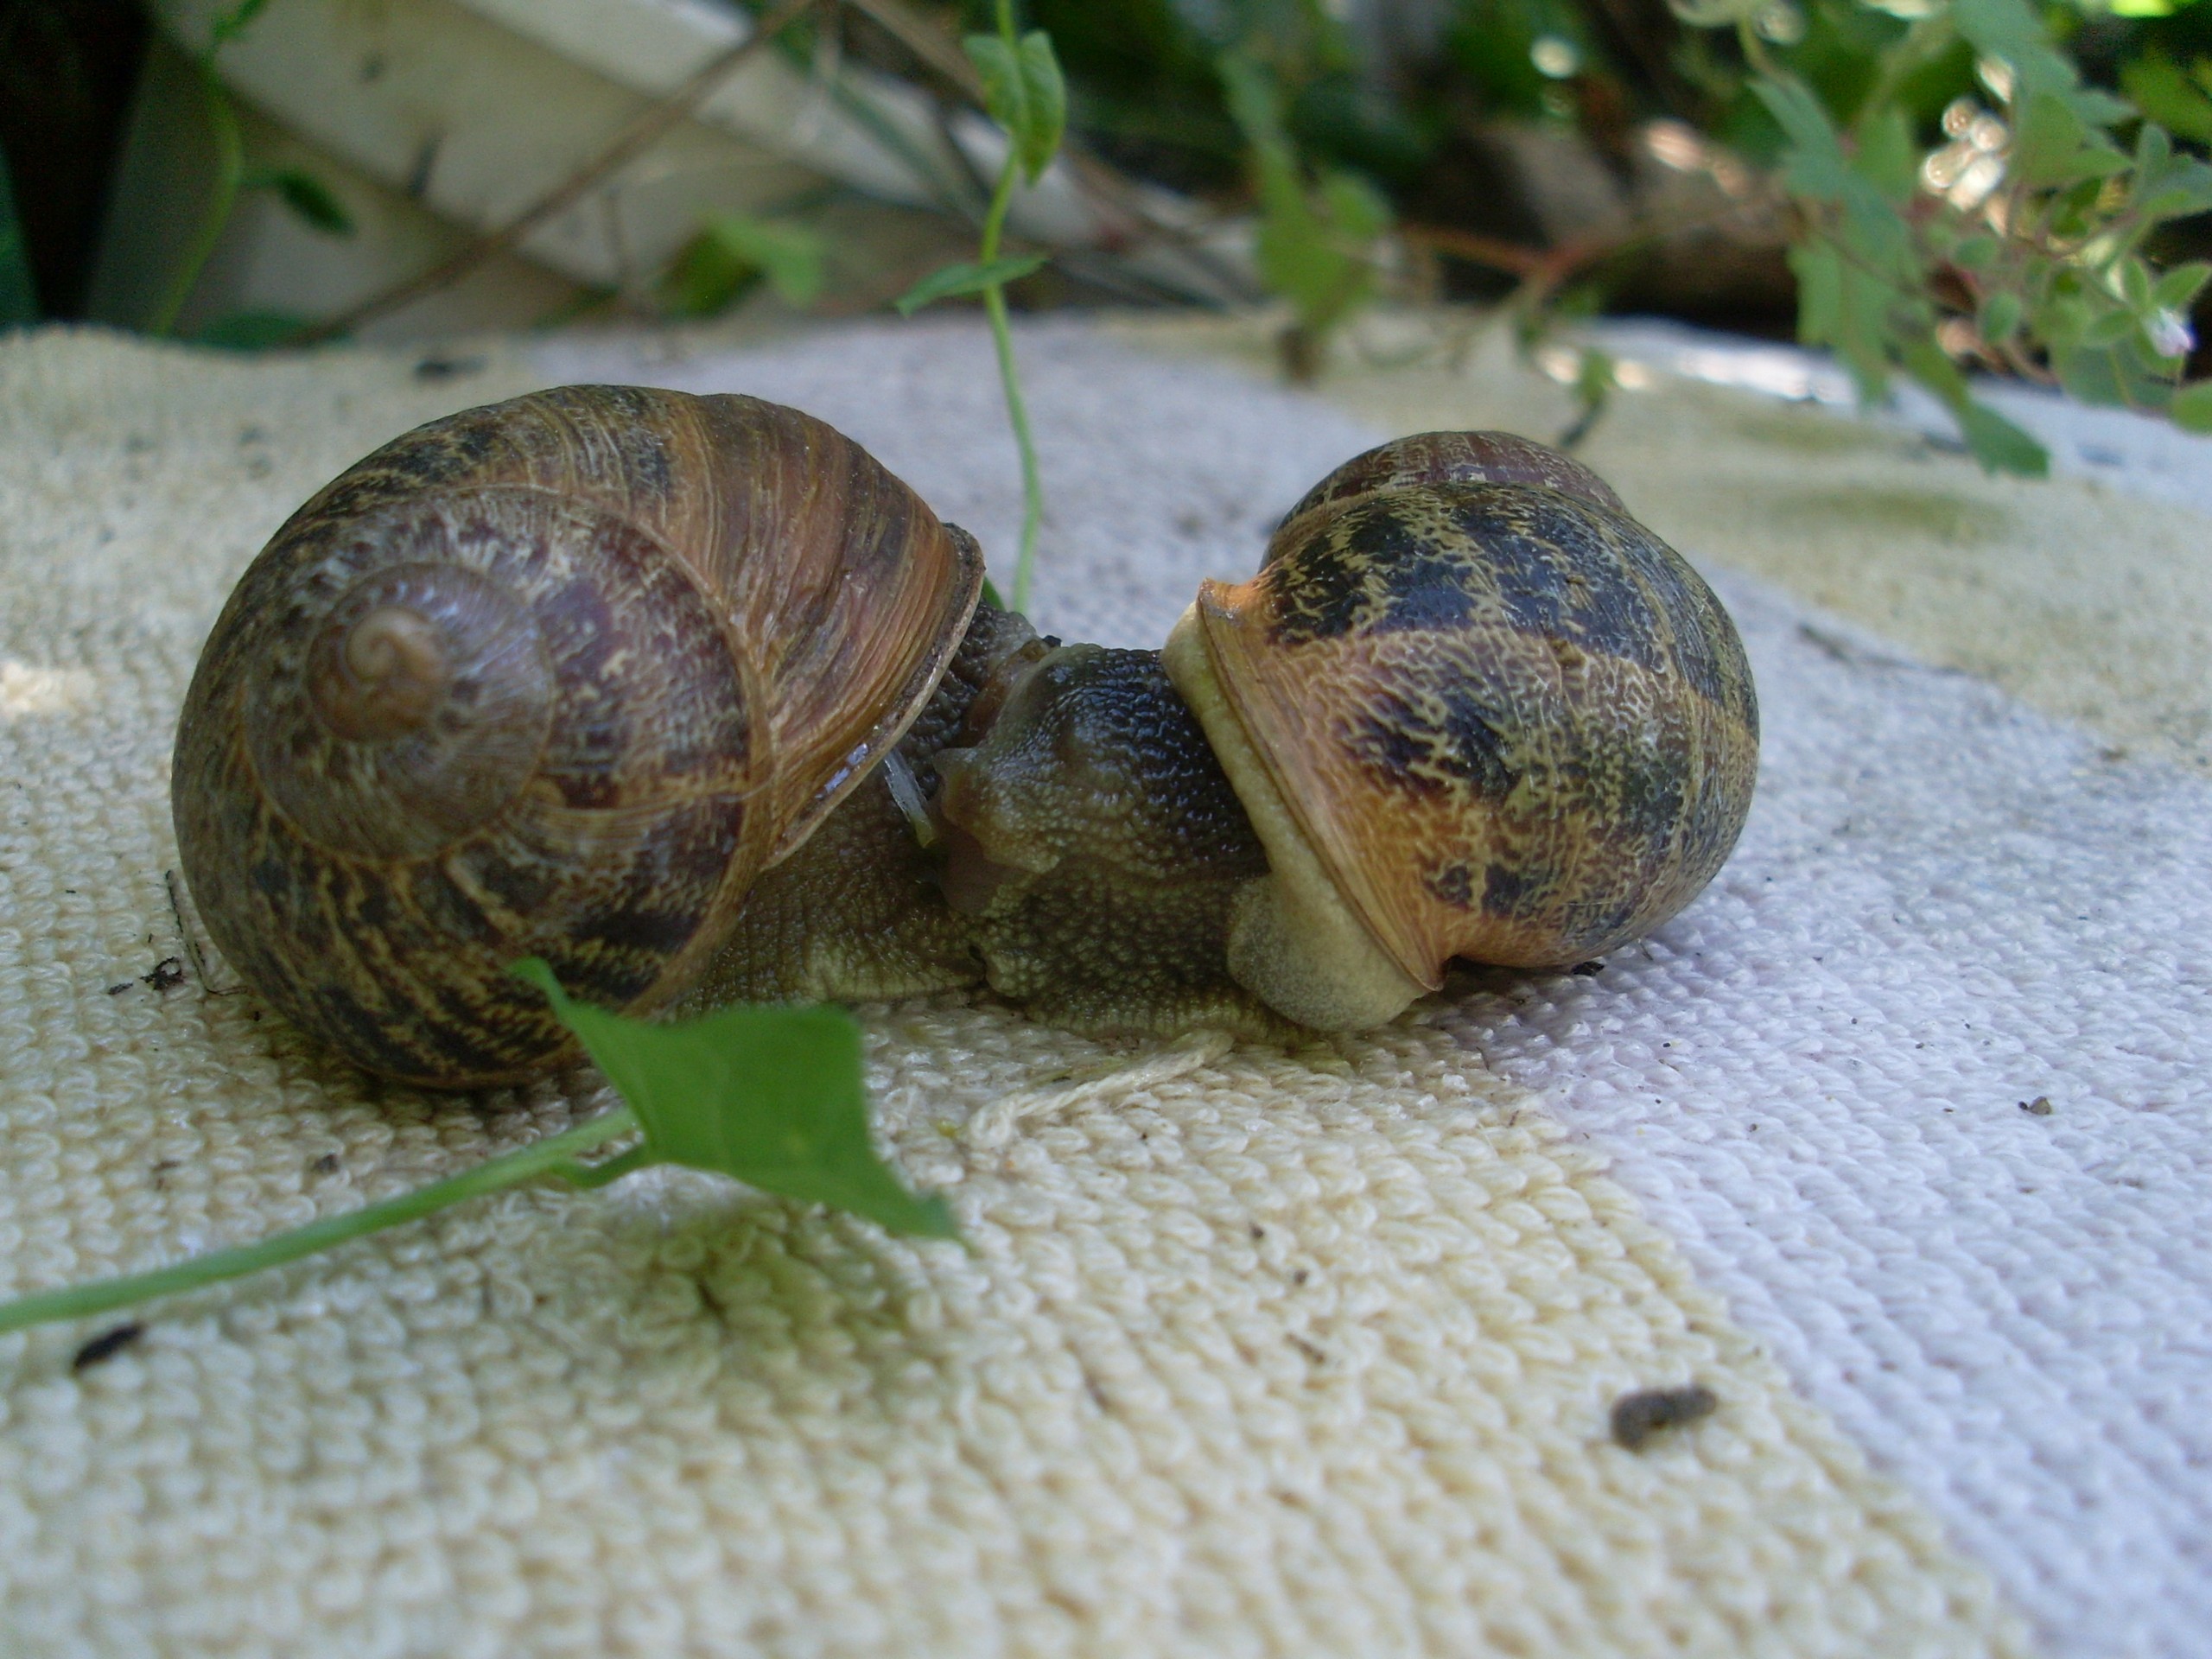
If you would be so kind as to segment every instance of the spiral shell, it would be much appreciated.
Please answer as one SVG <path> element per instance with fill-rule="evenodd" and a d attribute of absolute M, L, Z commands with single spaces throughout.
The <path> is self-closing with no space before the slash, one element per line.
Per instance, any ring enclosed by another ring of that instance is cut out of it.
<path fill-rule="evenodd" d="M 1450 958 L 1533 968 L 1567 966 L 1645 933 L 1677 912 L 1719 869 L 1745 820 L 1756 770 L 1758 711 L 1747 662 L 1726 612 L 1688 563 L 1623 511 L 1610 488 L 1568 458 L 1503 434 L 1430 434 L 1387 445 L 1349 462 L 1301 500 L 1276 533 L 1259 575 L 1239 586 L 1207 582 L 1167 657 L 1247 800 L 1278 874 L 1313 861 L 1408 987 L 1435 988 Z M 1315 1023 L 1358 1023 L 1321 998 L 1285 1010 Z"/>
<path fill-rule="evenodd" d="M 336 480 L 285 524 L 245 574 L 207 641 L 180 721 L 171 796 L 184 870 L 210 934 L 242 976 L 287 1016 L 376 1071 L 438 1086 L 502 1082 L 539 1070 L 565 1043 L 542 999 L 504 973 L 519 957 L 544 956 L 566 986 L 600 1006 L 643 1013 L 680 995 L 722 938 L 758 871 L 793 849 L 917 715 L 958 643 L 981 588 L 981 554 L 856 445 L 813 417 L 750 398 L 576 386 L 464 412 L 397 438 Z"/>

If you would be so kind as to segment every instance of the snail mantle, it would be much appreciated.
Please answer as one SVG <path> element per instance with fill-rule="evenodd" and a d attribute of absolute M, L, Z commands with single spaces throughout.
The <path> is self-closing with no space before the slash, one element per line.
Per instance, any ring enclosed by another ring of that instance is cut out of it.
<path fill-rule="evenodd" d="M 982 550 L 850 440 L 804 413 L 746 397 L 591 385 L 538 393 L 434 421 L 365 457 L 298 510 L 247 569 L 207 642 L 179 722 L 172 799 L 183 868 L 210 935 L 248 983 L 290 1020 L 372 1071 L 432 1087 L 506 1083 L 562 1060 L 568 1033 L 506 965 L 537 955 L 580 997 L 634 1014 L 751 1000 L 899 996 L 985 982 L 1044 1018 L 1091 1032 L 1362 1027 L 1386 1021 L 1439 982 L 1452 958 L 1534 969 L 1571 965 L 1649 931 L 1686 905 L 1721 867 L 1745 823 L 1757 770 L 1757 701 L 1738 632 L 1709 588 L 1586 467 L 1543 446 L 1500 433 L 1437 433 L 1399 440 L 1345 462 L 1292 508 L 1248 582 L 1205 582 L 1158 653 L 1052 643 L 982 598 Z"/>

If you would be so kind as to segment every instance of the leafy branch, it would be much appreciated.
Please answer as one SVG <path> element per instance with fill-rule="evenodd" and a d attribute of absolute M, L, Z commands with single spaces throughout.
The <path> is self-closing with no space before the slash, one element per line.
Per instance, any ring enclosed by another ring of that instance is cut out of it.
<path fill-rule="evenodd" d="M 1269 289 L 1290 302 L 1294 318 L 1282 339 L 1285 364 L 1293 379 L 1309 380 L 1318 372 L 1327 334 L 1370 297 L 1376 283 L 1376 244 L 1391 223 L 1391 212 L 1382 194 L 1353 172 L 1328 170 L 1311 187 L 1285 124 L 1280 92 L 1270 72 L 1242 51 L 1230 51 L 1217 60 L 1231 114 L 1249 144 L 1260 217 L 1255 253 L 1259 273 Z"/>
<path fill-rule="evenodd" d="M 304 169 L 295 168 L 250 169 L 245 166 L 243 133 L 235 107 L 214 70 L 215 59 L 223 48 L 241 36 L 269 0 L 241 0 L 212 23 L 206 48 L 193 59 L 215 149 L 215 175 L 211 195 L 183 257 L 145 326 L 153 335 L 173 334 L 179 316 L 217 248 L 243 194 L 257 189 L 270 189 L 311 228 L 327 235 L 347 236 L 353 232 L 351 218 L 326 186 Z M 215 343 L 226 343 L 226 320 L 207 332 Z M 295 326 L 286 320 L 281 326 L 288 334 Z M 266 320 L 246 320 L 249 329 Z"/>
<path fill-rule="evenodd" d="M 996 33 L 968 36 L 963 47 L 981 79 L 987 111 L 1007 134 L 1008 146 L 993 188 L 981 234 L 977 260 L 946 266 L 925 278 L 895 302 L 903 316 L 941 299 L 980 293 L 989 321 L 1007 414 L 1019 451 L 1024 492 L 1024 518 L 1012 594 L 1013 609 L 1027 610 L 1045 505 L 1039 466 L 1020 385 L 1004 291 L 1005 283 L 1033 273 L 1048 262 L 1049 255 L 1004 256 L 1001 248 L 1006 221 L 1017 183 L 1037 184 L 1058 149 L 1066 125 L 1065 86 L 1048 35 L 1039 29 L 1017 35 L 1011 0 L 997 0 Z"/>
<path fill-rule="evenodd" d="M 869 1141 L 859 1030 L 849 1014 L 832 1007 L 731 1007 L 686 1024 L 663 1026 L 626 1018 L 569 999 L 543 962 L 532 958 L 515 965 L 515 974 L 540 989 L 626 1102 L 613 1110 L 419 1190 L 241 1247 L 207 1254 L 162 1269 L 38 1294 L 0 1305 L 0 1333 L 47 1322 L 104 1313 L 236 1278 L 313 1255 L 494 1192 L 550 1176 L 589 1189 L 652 1165 L 676 1165 L 727 1175 L 768 1193 L 838 1208 L 874 1221 L 893 1233 L 957 1241 L 958 1228 L 942 1197 L 912 1195 L 876 1157 Z M 581 1162 L 583 1154 L 635 1135 L 636 1144 L 596 1164 Z"/>
<path fill-rule="evenodd" d="M 1796 220 L 1789 258 L 1799 284 L 1801 340 L 1834 349 L 1871 401 L 1900 372 L 1929 390 L 1954 413 L 1968 448 L 1986 468 L 2041 475 L 2049 465 L 2041 444 L 1973 397 L 1960 360 L 1978 361 L 2060 386 L 2079 400 L 2165 413 L 2186 429 L 2212 430 L 2212 381 L 2183 382 L 2193 336 L 2185 317 L 2209 271 L 2195 264 L 2158 274 L 2141 253 L 2145 237 L 2164 222 L 2212 209 L 2212 165 L 2176 152 L 2165 131 L 2126 101 L 2085 86 L 2025 0 L 1959 0 L 1917 21 L 1883 52 L 1871 87 L 1846 121 L 1761 38 L 1756 0 L 1675 0 L 1676 14 L 1692 24 L 1733 29 L 1751 76 L 1748 86 L 1784 136 L 1779 175 Z M 1961 97 L 1943 113 L 1944 143 L 1923 154 L 1897 92 L 1923 63 L 1962 44 L 1973 53 L 1993 107 Z M 2132 149 L 2119 143 L 2114 129 L 2138 124 Z"/>

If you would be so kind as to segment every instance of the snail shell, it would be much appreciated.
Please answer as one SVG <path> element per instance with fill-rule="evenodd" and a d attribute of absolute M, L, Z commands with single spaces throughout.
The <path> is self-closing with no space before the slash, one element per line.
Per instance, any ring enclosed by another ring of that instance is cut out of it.
<path fill-rule="evenodd" d="M 853 442 L 810 416 L 751 398 L 579 386 L 467 411 L 401 436 L 334 480 L 281 528 L 241 579 L 205 648 L 180 721 L 171 791 L 183 867 L 210 935 L 245 979 L 293 1020 L 375 1071 L 442 1085 L 506 1081 L 540 1070 L 566 1041 L 540 996 L 505 975 L 516 958 L 544 956 L 564 984 L 600 1006 L 641 1013 L 679 997 L 727 932 L 754 876 L 801 842 L 912 722 L 959 643 L 981 588 L 981 552 Z"/>
<path fill-rule="evenodd" d="M 1270 874 L 1239 893 L 1227 946 L 1230 972 L 1279 1011 L 1304 1024 L 1351 1029 L 1380 1022 L 1438 984 L 1451 958 L 1529 969 L 1570 965 L 1643 935 L 1678 912 L 1719 869 L 1745 821 L 1756 773 L 1758 705 L 1739 639 L 1718 599 L 1681 558 L 1626 513 L 1612 491 L 1571 458 L 1505 434 L 1453 433 L 1405 438 L 1348 461 L 1292 509 L 1251 582 L 1205 584 L 1162 654 L 1169 677 L 1194 709 L 1267 849 Z"/>

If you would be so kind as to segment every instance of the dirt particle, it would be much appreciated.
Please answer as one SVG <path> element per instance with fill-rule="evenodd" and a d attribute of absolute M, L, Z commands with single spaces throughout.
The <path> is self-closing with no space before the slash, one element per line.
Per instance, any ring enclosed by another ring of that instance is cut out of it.
<path fill-rule="evenodd" d="M 76 1352 L 72 1360 L 72 1371 L 81 1372 L 105 1362 L 141 1338 L 144 1332 L 143 1325 L 136 1322 L 126 1322 L 113 1327 L 84 1344 Z"/>
<path fill-rule="evenodd" d="M 1716 1395 L 1701 1385 L 1693 1383 L 1681 1388 L 1636 1390 L 1618 1397 L 1611 1409 L 1610 1421 L 1611 1437 L 1617 1445 L 1632 1452 L 1641 1450 L 1653 1435 L 1662 1431 L 1696 1421 L 1714 1413 L 1719 1402 Z"/>
<path fill-rule="evenodd" d="M 2037 1116 L 2048 1116 L 2053 1114 L 2054 1107 L 2048 1095 L 2039 1095 L 2030 1100 L 2018 1102 L 2020 1109 L 2028 1114 Z"/>
<path fill-rule="evenodd" d="M 461 378 L 475 373 L 485 366 L 485 359 L 480 356 L 454 356 L 434 354 L 421 359 L 414 367 L 413 375 L 418 381 L 436 382 Z"/>

